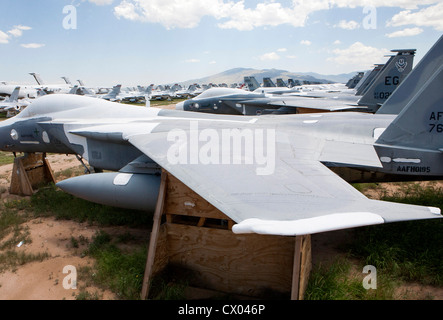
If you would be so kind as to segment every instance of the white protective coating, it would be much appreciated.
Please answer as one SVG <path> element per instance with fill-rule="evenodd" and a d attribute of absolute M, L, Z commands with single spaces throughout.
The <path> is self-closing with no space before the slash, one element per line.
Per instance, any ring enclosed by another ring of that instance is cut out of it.
<path fill-rule="evenodd" d="M 237 234 L 248 233 L 253 233 L 273 235 L 289 236 L 304 235 L 343 229 L 384 223 L 384 219 L 379 215 L 368 212 L 350 212 L 348 213 L 339 213 L 304 219 L 298 220 L 288 221 L 266 220 L 253 218 L 245 220 L 233 226 L 232 231 Z"/>
<path fill-rule="evenodd" d="M 124 186 L 128 184 L 133 175 L 134 174 L 123 173 L 117 174 L 113 181 L 113 184 L 119 186 Z"/>
<path fill-rule="evenodd" d="M 378 139 L 383 133 L 386 129 L 387 128 L 375 128 L 373 134 L 374 140 L 378 140 Z"/>
<path fill-rule="evenodd" d="M 415 159 L 399 158 L 394 158 L 393 161 L 399 163 L 415 163 L 417 164 L 421 163 L 421 159 Z"/>

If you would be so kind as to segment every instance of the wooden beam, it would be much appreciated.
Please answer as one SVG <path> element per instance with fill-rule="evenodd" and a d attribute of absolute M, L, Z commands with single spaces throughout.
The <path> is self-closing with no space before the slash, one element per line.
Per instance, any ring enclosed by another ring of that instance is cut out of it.
<path fill-rule="evenodd" d="M 148 253 L 145 271 L 142 289 L 141 298 L 143 300 L 147 299 L 149 292 L 150 282 L 153 268 L 154 264 L 154 260 L 157 247 L 158 235 L 160 227 L 161 221 L 161 217 L 163 213 L 163 209 L 165 200 L 165 196 L 167 181 L 167 173 L 164 171 L 162 171 L 160 188 L 153 220 L 153 227 L 151 233 L 149 245 L 148 249 Z"/>
<path fill-rule="evenodd" d="M 311 250 L 311 235 L 304 235 L 302 236 L 298 236 L 295 238 L 294 259 L 292 281 L 291 300 L 302 300 L 304 296 L 307 286 L 310 273 L 312 267 Z"/>
<path fill-rule="evenodd" d="M 292 283 L 291 296 L 291 300 L 298 300 L 299 296 L 300 271 L 301 269 L 301 257 L 302 241 L 302 237 L 298 235 L 295 239 L 294 259 L 293 268 Z"/>

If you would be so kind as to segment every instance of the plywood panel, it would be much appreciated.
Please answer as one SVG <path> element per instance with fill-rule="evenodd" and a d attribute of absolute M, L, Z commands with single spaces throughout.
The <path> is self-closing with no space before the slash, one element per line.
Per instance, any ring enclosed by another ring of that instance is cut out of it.
<path fill-rule="evenodd" d="M 200 196 L 176 178 L 170 174 L 168 174 L 167 191 L 164 212 L 166 214 L 184 215 L 198 217 L 221 219 L 227 219 L 229 218 Z"/>
<path fill-rule="evenodd" d="M 267 236 L 254 234 L 242 235 L 237 235 L 228 230 L 222 230 L 173 224 L 167 224 L 168 232 L 169 263 L 177 266 L 181 266 L 193 270 L 195 277 L 193 281 L 195 285 L 219 291 L 257 297 L 271 291 L 281 294 L 289 294 L 291 290 L 291 284 L 293 267 L 294 237 Z"/>

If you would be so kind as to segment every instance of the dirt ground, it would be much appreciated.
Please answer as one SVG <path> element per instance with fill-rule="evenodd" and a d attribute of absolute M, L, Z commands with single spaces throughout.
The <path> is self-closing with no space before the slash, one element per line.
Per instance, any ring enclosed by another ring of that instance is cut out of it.
<path fill-rule="evenodd" d="M 65 267 L 74 266 L 77 271 L 84 266 L 92 266 L 94 262 L 90 257 L 82 257 L 81 253 L 86 248 L 86 244 L 81 244 L 76 248 L 69 244 L 72 236 L 76 238 L 83 237 L 90 240 L 99 228 L 85 223 L 79 223 L 71 221 L 56 220 L 52 218 L 37 218 L 26 223 L 33 243 L 21 245 L 17 244 L 16 252 L 39 253 L 47 253 L 50 257 L 40 262 L 30 262 L 11 270 L 0 273 L 0 300 L 74 300 L 79 293 L 79 288 L 85 288 L 85 284 L 79 283 L 77 289 L 65 288 L 63 284 L 66 277 L 70 276 L 72 271 L 62 272 Z M 347 230 L 312 235 L 312 255 L 313 263 L 332 261 L 340 254 L 336 246 L 347 239 Z M 443 289 L 415 284 L 399 287 L 396 296 L 400 299 L 428 299 L 443 300 Z M 54 173 L 71 168 L 76 167 L 80 164 L 75 156 L 59 155 L 49 155 L 48 159 Z M 18 196 L 10 195 L 8 191 L 12 169 L 12 164 L 0 166 L 0 188 L 3 192 L 1 197 L 2 201 L 19 198 Z M 111 292 L 105 291 L 99 288 L 88 286 L 87 291 L 91 293 L 96 293 L 102 300 L 117 299 L 116 295 Z M 124 227 L 100 228 L 111 234 L 119 233 L 124 234 L 126 231 Z M 145 230 L 138 230 L 131 229 L 131 232 L 140 232 L 139 236 L 149 237 Z"/>

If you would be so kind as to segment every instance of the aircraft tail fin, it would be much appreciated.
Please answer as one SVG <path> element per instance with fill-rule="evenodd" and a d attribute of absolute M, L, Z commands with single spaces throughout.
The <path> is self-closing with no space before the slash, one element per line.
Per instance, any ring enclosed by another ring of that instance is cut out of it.
<path fill-rule="evenodd" d="M 376 143 L 403 147 L 408 148 L 433 150 L 443 152 L 443 92 L 441 89 L 443 86 L 443 65 L 440 65 L 438 68 L 403 109 L 400 113 L 382 134 L 378 139 Z"/>
<path fill-rule="evenodd" d="M 299 80 L 289 79 L 288 80 L 288 86 L 291 88 L 298 86 L 300 86 L 301 85 Z"/>
<path fill-rule="evenodd" d="M 19 93 L 20 89 L 20 86 L 17 86 L 13 91 L 8 100 L 8 102 L 18 102 Z"/>
<path fill-rule="evenodd" d="M 152 92 L 153 85 L 152 84 L 148 86 L 147 87 L 144 92 L 145 94 L 150 95 Z"/>
<path fill-rule="evenodd" d="M 114 86 L 112 90 L 109 94 L 109 97 L 110 95 L 113 99 L 114 98 L 120 93 L 121 89 L 121 85 L 117 85 L 115 86 Z"/>
<path fill-rule="evenodd" d="M 248 86 L 249 91 L 253 91 L 260 87 L 259 83 L 257 81 L 254 76 L 245 76 L 244 79 L 245 84 Z"/>
<path fill-rule="evenodd" d="M 359 81 L 355 86 L 354 89 L 357 91 L 362 85 L 363 84 L 365 83 L 371 72 L 372 71 L 367 71 L 366 73 L 365 71 L 362 77 Z"/>
<path fill-rule="evenodd" d="M 352 89 L 356 87 L 359 82 L 360 82 L 364 75 L 364 73 L 363 72 L 359 72 L 359 73 L 349 80 L 347 84 L 345 85 L 350 89 Z"/>
<path fill-rule="evenodd" d="M 283 79 L 282 78 L 278 78 L 276 81 L 277 83 L 277 87 L 287 87 L 287 85 Z"/>
<path fill-rule="evenodd" d="M 32 75 L 35 79 L 39 86 L 40 85 L 44 85 L 44 83 L 39 74 L 35 73 L 30 73 L 30 75 Z"/>
<path fill-rule="evenodd" d="M 412 70 L 413 61 L 416 49 L 410 49 L 408 50 L 391 50 L 398 53 L 394 56 L 391 56 L 389 60 L 377 74 L 360 100 L 358 104 L 362 106 L 366 106 L 377 109 L 379 105 L 382 105 Z"/>
<path fill-rule="evenodd" d="M 67 93 L 70 94 L 77 94 L 77 91 L 79 87 L 77 86 L 79 85 L 75 85 L 75 86 L 71 88 L 71 90 Z"/>
<path fill-rule="evenodd" d="M 66 84 L 71 85 L 72 85 L 72 84 L 69 78 L 64 76 L 62 77 L 61 77 L 65 82 Z"/>
<path fill-rule="evenodd" d="M 396 90 L 394 94 L 391 95 L 377 112 L 377 114 L 399 114 L 401 111 L 425 84 L 427 81 L 443 63 L 443 37 L 442 35 L 433 46 L 420 61 L 417 65 Z"/>
<path fill-rule="evenodd" d="M 272 78 L 266 77 L 264 78 L 263 79 L 263 87 L 276 87 L 275 83 L 270 79 Z"/>
<path fill-rule="evenodd" d="M 368 89 L 380 71 L 384 66 L 384 64 L 376 64 L 373 69 L 369 74 L 364 81 L 362 81 L 360 85 L 357 87 L 356 88 L 356 95 L 360 96 L 364 94 Z"/>

